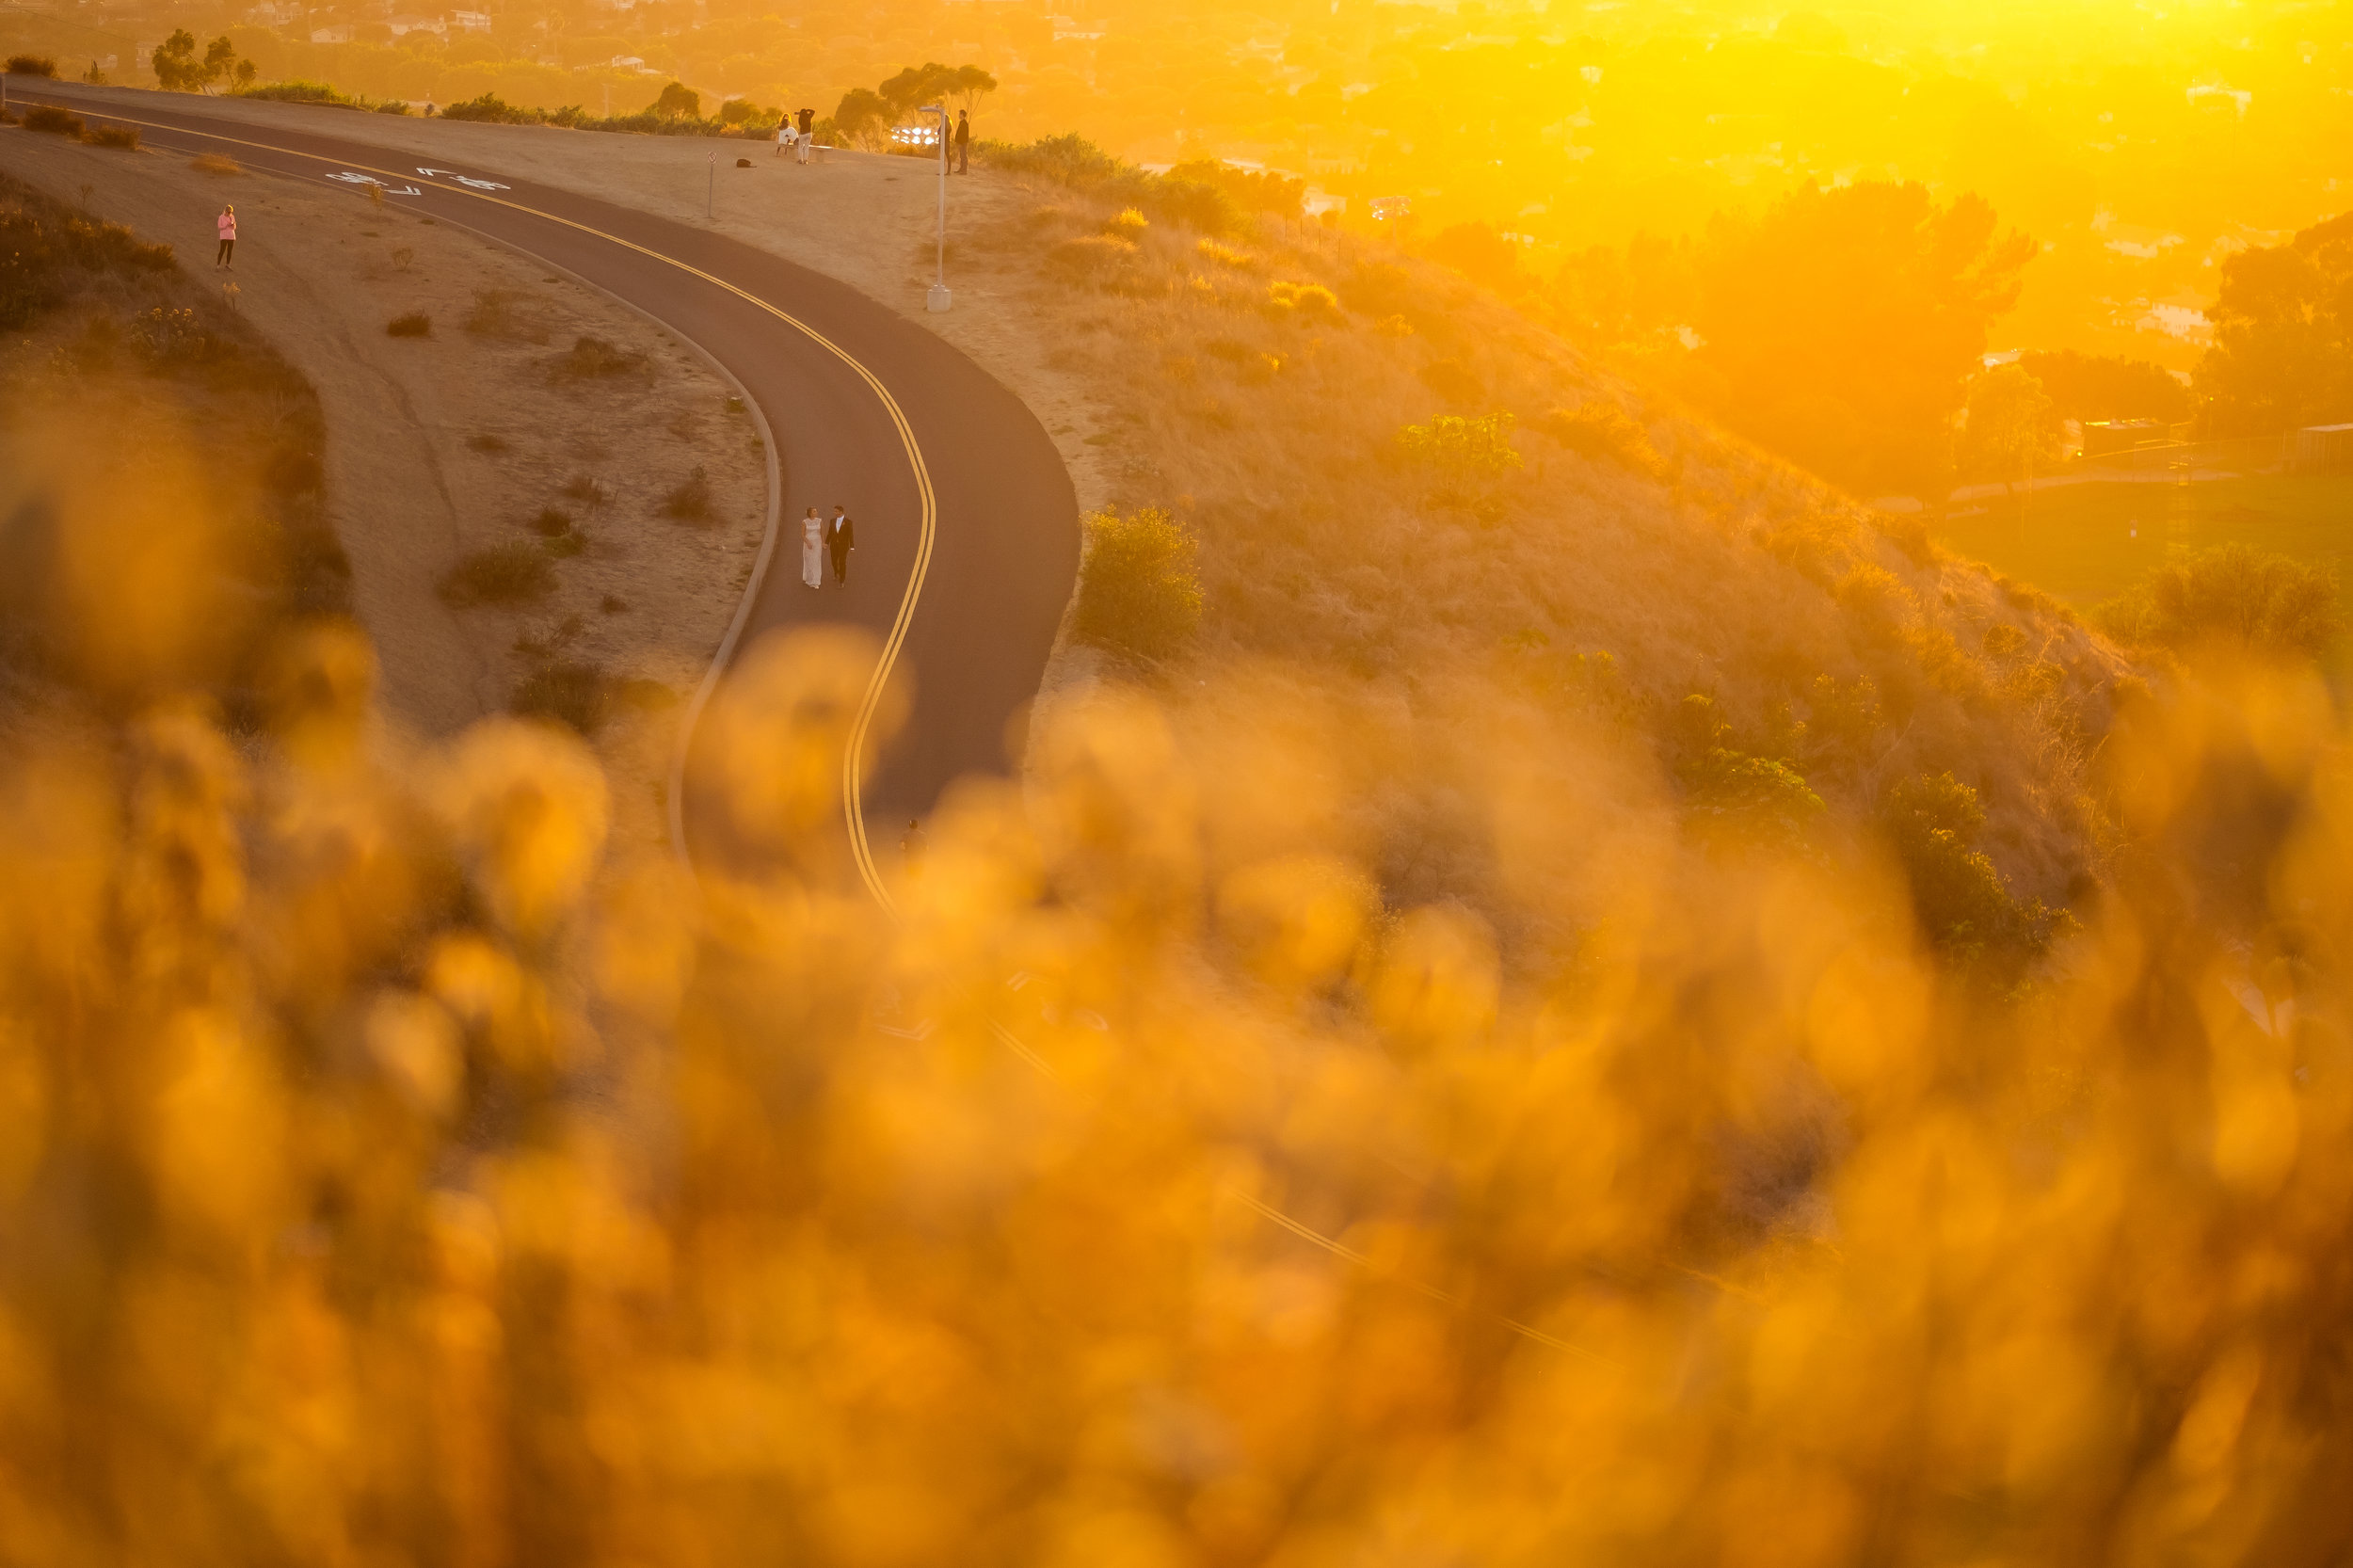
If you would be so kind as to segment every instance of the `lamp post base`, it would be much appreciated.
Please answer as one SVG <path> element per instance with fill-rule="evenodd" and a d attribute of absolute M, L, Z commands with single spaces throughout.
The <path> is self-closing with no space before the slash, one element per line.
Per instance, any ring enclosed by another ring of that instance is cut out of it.
<path fill-rule="evenodd" d="M 945 284 L 936 283 L 930 286 L 927 295 L 927 311 L 931 312 L 943 312 L 951 310 L 952 298 L 951 291 Z"/>

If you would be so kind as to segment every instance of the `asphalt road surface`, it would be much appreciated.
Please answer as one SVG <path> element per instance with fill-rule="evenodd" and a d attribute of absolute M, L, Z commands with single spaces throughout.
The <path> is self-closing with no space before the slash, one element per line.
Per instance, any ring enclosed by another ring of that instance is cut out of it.
<path fill-rule="evenodd" d="M 861 777 L 860 801 L 878 855 L 959 776 L 1005 771 L 1009 728 L 1034 693 L 1079 564 L 1075 492 L 1050 439 L 1017 397 L 943 340 L 847 285 L 719 234 L 526 181 L 469 160 L 421 168 L 412 154 L 335 137 L 336 110 L 319 110 L 316 132 L 207 115 L 201 96 L 114 91 L 12 76 L 9 103 L 55 102 L 93 117 L 139 122 L 144 143 L 165 152 L 225 152 L 246 168 L 343 188 L 361 201 L 378 183 L 388 203 L 470 229 L 605 288 L 698 344 L 742 381 L 775 432 L 783 474 L 777 546 L 734 654 L 777 628 L 847 621 L 899 643 L 892 677 L 911 686 L 912 707 L 900 737 Z M 811 592 L 800 582 L 797 520 L 808 505 L 846 507 L 858 527 L 848 585 Z M 696 746 L 686 756 L 680 818 L 690 857 L 707 866 L 734 855 Z M 868 882 L 885 901 L 854 808 L 842 826 Z M 933 523 L 924 557 L 924 481 L 928 479 Z M 712 583 L 713 595 L 735 596 L 733 583 Z M 748 143 L 714 143 L 730 157 Z"/>

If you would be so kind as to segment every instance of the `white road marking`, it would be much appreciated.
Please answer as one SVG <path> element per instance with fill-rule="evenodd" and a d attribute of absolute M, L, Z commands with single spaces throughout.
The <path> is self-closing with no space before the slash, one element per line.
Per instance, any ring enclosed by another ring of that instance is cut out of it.
<path fill-rule="evenodd" d="M 397 196 L 418 196 L 424 193 L 420 188 L 412 185 L 392 186 L 373 176 L 350 171 L 342 171 L 326 175 L 325 178 L 347 184 L 376 186 L 386 194 Z"/>
<path fill-rule="evenodd" d="M 502 190 L 512 189 L 510 185 L 479 178 L 467 176 L 454 170 L 419 166 L 416 172 L 424 177 L 446 177 L 472 188 L 485 190 Z"/>

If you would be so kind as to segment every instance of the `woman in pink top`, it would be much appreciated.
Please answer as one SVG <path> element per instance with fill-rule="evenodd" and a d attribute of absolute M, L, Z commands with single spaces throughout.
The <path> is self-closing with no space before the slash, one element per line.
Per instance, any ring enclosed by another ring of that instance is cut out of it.
<path fill-rule="evenodd" d="M 219 242 L 216 264 L 216 267 L 232 266 L 232 256 L 236 236 L 236 225 L 233 204 L 228 204 L 216 221 Z"/>

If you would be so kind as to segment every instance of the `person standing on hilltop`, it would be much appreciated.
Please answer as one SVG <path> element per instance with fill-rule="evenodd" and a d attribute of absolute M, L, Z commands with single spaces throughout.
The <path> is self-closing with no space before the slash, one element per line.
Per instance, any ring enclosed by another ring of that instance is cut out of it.
<path fill-rule="evenodd" d="M 955 156 L 954 174 L 965 174 L 968 172 L 968 153 L 970 138 L 970 130 L 968 111 L 959 109 L 953 135 L 953 146 Z"/>
<path fill-rule="evenodd" d="M 802 581 L 812 589 L 821 588 L 824 575 L 825 523 L 812 504 L 802 519 Z"/>
<path fill-rule="evenodd" d="M 797 136 L 792 115 L 788 111 L 780 117 L 775 139 L 775 155 L 780 157 L 796 142 Z"/>
<path fill-rule="evenodd" d="M 808 160 L 814 120 L 814 111 L 807 106 L 797 112 L 797 162 L 805 166 Z"/>
<path fill-rule="evenodd" d="M 232 266 L 232 257 L 236 237 L 236 224 L 233 204 L 227 204 L 216 220 L 218 242 L 216 264 L 216 268 Z"/>
<path fill-rule="evenodd" d="M 855 525 L 842 507 L 837 504 L 827 527 L 827 540 L 836 582 L 838 585 L 846 584 L 846 571 L 850 554 L 855 546 Z"/>

